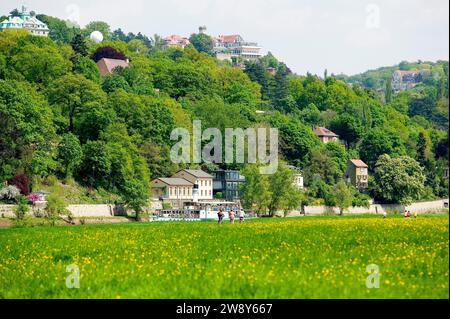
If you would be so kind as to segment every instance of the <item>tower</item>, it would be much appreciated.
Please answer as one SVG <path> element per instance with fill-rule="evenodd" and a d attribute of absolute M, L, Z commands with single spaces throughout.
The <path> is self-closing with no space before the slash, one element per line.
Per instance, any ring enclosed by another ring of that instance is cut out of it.
<path fill-rule="evenodd" d="M 199 33 L 202 34 L 203 34 L 207 31 L 207 27 L 205 26 L 200 26 L 199 29 Z"/>

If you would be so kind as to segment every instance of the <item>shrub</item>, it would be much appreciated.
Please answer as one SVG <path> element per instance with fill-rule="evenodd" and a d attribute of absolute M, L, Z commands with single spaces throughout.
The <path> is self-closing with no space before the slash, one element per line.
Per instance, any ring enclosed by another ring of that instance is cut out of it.
<path fill-rule="evenodd" d="M 110 46 L 106 46 L 104 47 L 99 47 L 94 53 L 91 57 L 91 59 L 95 62 L 97 62 L 103 58 L 126 60 L 126 56 L 125 55 L 114 48 Z"/>
<path fill-rule="evenodd" d="M 29 181 L 25 174 L 22 173 L 15 176 L 8 180 L 8 185 L 16 186 L 19 189 L 20 193 L 26 196 L 27 196 L 30 194 Z"/>
<path fill-rule="evenodd" d="M 0 189 L 0 200 L 4 200 L 8 202 L 15 202 L 16 200 L 20 195 L 20 190 L 15 186 L 10 186 L 12 185 Z"/>
<path fill-rule="evenodd" d="M 28 202 L 33 203 L 33 204 L 38 201 L 40 200 L 40 195 L 36 193 L 31 193 L 27 198 Z"/>
<path fill-rule="evenodd" d="M 223 199 L 224 197 L 222 192 L 219 192 L 215 194 L 214 197 L 216 199 Z"/>
<path fill-rule="evenodd" d="M 14 211 L 15 215 L 16 215 L 16 219 L 21 220 L 25 217 L 29 210 L 28 202 L 27 198 L 23 196 L 19 196 L 18 200 L 18 204 Z"/>
<path fill-rule="evenodd" d="M 65 201 L 60 197 L 54 194 L 52 194 L 48 196 L 47 201 L 47 205 L 45 209 L 45 217 L 49 220 L 52 225 L 55 225 L 56 221 L 60 218 L 61 215 L 68 214 L 68 210 L 67 210 Z"/>
<path fill-rule="evenodd" d="M 50 176 L 49 176 L 45 179 L 44 184 L 44 185 L 49 186 L 53 186 L 57 184 L 58 182 L 58 178 L 56 176 L 52 175 Z"/>

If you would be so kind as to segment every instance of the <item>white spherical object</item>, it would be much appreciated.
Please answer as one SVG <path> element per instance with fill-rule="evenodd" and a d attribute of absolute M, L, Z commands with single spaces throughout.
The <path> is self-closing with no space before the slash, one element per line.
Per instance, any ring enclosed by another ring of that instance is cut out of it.
<path fill-rule="evenodd" d="M 95 31 L 91 33 L 90 38 L 90 39 L 96 43 L 98 43 L 102 42 L 104 38 L 102 33 L 98 31 Z"/>

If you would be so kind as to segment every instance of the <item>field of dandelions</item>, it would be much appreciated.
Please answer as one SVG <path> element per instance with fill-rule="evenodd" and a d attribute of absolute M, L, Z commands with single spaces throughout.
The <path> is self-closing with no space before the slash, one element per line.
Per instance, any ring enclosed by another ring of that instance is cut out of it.
<path fill-rule="evenodd" d="M 214 299 L 259 298 L 449 298 L 449 218 L 443 215 L 435 217 L 420 217 L 416 219 L 391 218 L 383 219 L 377 216 L 357 217 L 310 217 L 287 219 L 265 219 L 249 221 L 243 225 L 226 223 L 220 226 L 213 222 L 185 223 L 180 222 L 156 223 L 134 223 L 115 225 L 94 225 L 0 229 L 0 298 L 154 298 L 158 299 L 199 298 Z M 69 264 L 79 268 L 79 288 L 68 288 L 67 279 L 72 273 L 67 271 Z M 379 282 L 379 288 L 368 288 L 366 284 L 370 273 L 366 272 L 367 265 L 377 265 L 380 275 L 369 282 Z"/>

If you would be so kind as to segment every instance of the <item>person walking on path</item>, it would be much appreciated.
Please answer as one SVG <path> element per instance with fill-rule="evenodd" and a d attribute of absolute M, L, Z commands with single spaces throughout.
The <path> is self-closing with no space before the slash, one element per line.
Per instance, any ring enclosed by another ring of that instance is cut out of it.
<path fill-rule="evenodd" d="M 233 224 L 234 224 L 235 220 L 235 213 L 232 209 L 229 214 L 230 223 Z"/>
<path fill-rule="evenodd" d="M 243 210 L 241 210 L 239 215 L 239 219 L 241 224 L 244 223 L 245 219 L 245 214 Z"/>
<path fill-rule="evenodd" d="M 218 223 L 219 225 L 223 223 L 224 214 L 222 210 L 220 209 L 218 213 Z"/>

